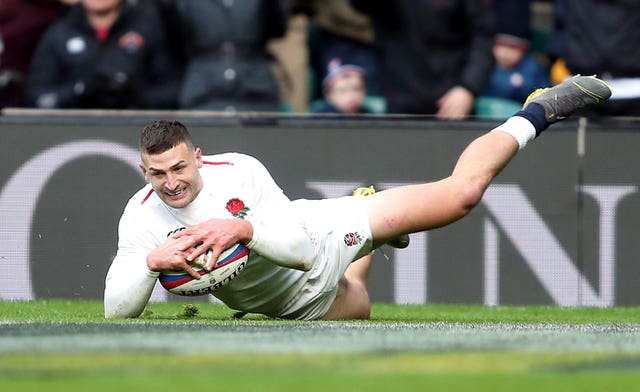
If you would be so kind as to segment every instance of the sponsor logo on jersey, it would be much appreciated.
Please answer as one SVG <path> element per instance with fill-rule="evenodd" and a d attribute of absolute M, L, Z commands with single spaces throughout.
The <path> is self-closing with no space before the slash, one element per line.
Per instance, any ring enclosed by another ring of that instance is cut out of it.
<path fill-rule="evenodd" d="M 167 238 L 174 234 L 178 232 L 186 229 L 187 228 L 183 226 L 183 227 L 178 228 L 170 231 L 170 232 L 167 233 Z"/>

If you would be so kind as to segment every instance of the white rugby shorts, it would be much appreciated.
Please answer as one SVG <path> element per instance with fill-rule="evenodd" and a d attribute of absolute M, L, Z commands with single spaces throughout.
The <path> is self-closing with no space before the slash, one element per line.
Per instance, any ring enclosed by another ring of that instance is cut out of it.
<path fill-rule="evenodd" d="M 316 249 L 316 258 L 312 268 L 307 275 L 307 281 L 300 291 L 285 307 L 280 316 L 284 318 L 303 319 L 319 319 L 328 311 L 336 297 L 340 280 L 343 276 L 350 263 L 370 253 L 372 249 L 372 238 L 367 211 L 361 197 L 346 196 L 341 198 L 314 200 L 297 200 L 293 202 L 306 223 L 307 229 Z"/>

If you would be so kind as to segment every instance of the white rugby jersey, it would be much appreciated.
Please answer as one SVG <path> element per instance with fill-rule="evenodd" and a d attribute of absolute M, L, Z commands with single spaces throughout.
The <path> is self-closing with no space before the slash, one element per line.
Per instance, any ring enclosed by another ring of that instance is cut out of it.
<path fill-rule="evenodd" d="M 253 240 L 246 246 L 251 249 L 249 261 L 243 272 L 227 285 L 215 292 L 216 296 L 232 309 L 281 317 L 290 303 L 303 287 L 309 275 L 319 273 L 312 269 L 317 253 L 317 241 L 308 233 L 303 220 L 295 206 L 284 194 L 261 163 L 252 157 L 234 152 L 210 156 L 203 156 L 203 167 L 199 169 L 203 179 L 203 187 L 194 201 L 185 208 L 177 209 L 165 205 L 148 184 L 136 193 L 129 201 L 120 220 L 118 250 L 106 277 L 104 304 L 106 317 L 136 317 L 141 314 L 149 299 L 159 273 L 150 271 L 146 263 L 147 254 L 162 244 L 173 231 L 214 218 L 240 218 L 250 220 L 254 230 Z M 307 272 L 291 268 L 296 266 L 311 270 Z"/>

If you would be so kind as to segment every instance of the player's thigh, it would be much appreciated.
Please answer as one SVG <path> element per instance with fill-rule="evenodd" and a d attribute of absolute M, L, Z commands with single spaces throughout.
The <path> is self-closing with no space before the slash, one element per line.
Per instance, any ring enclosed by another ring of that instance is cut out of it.
<path fill-rule="evenodd" d="M 366 197 L 365 203 L 369 217 L 371 231 L 374 242 L 380 242 L 404 233 L 409 233 L 427 230 L 448 224 L 463 216 L 464 212 L 462 202 L 464 194 L 464 185 L 451 178 L 435 182 L 422 184 L 409 185 L 388 189 Z"/>

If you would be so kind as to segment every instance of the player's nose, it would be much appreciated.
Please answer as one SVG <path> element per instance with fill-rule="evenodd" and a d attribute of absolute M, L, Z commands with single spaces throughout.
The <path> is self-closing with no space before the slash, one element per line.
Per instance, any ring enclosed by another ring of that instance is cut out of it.
<path fill-rule="evenodd" d="M 178 188 L 179 184 L 179 182 L 178 178 L 174 175 L 169 173 L 166 177 L 166 184 L 165 184 L 168 189 L 172 191 Z"/>

